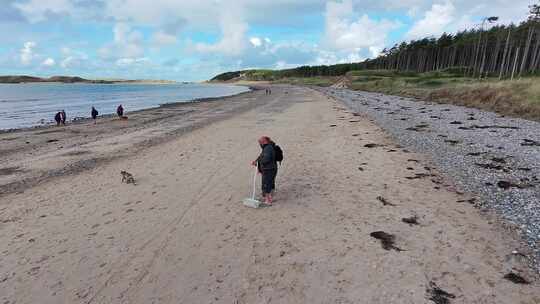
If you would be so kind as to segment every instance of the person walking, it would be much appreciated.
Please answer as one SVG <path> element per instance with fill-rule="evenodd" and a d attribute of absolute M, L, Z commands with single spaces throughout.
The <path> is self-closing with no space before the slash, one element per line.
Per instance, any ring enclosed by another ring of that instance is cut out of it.
<path fill-rule="evenodd" d="M 59 126 L 62 120 L 62 114 L 61 112 L 57 112 L 54 117 L 55 120 L 57 124 L 57 126 Z"/>
<path fill-rule="evenodd" d="M 64 126 L 66 123 L 66 114 L 64 110 L 62 110 L 61 113 L 61 121 Z"/>
<path fill-rule="evenodd" d="M 263 136 L 259 138 L 258 142 L 262 150 L 260 154 L 257 159 L 252 162 L 252 166 L 257 166 L 259 172 L 262 176 L 262 194 L 267 205 L 272 205 L 273 200 L 272 193 L 275 188 L 275 179 L 277 174 L 278 168 L 278 161 L 276 153 L 277 147 L 275 143 L 267 136 Z"/>
<path fill-rule="evenodd" d="M 91 113 L 92 119 L 94 120 L 94 124 L 98 123 L 97 122 L 97 119 L 96 121 L 98 114 L 99 116 L 99 112 L 95 109 L 96 108 L 92 106 Z"/>
<path fill-rule="evenodd" d="M 120 117 L 118 118 L 123 118 L 124 113 L 124 109 L 121 103 L 117 108 L 117 112 L 116 110 L 118 116 Z"/>

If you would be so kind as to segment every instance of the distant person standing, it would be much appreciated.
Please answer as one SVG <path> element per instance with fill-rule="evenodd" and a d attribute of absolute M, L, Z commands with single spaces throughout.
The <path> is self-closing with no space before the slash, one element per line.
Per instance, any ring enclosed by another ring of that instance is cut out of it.
<path fill-rule="evenodd" d="M 93 121 L 94 119 L 94 124 L 95 124 L 98 122 L 96 121 L 98 114 L 99 116 L 99 112 L 95 109 L 96 108 L 92 106 L 91 114 Z"/>
<path fill-rule="evenodd" d="M 57 124 L 57 126 L 59 126 L 62 120 L 62 113 L 60 112 L 58 112 L 56 113 L 54 118 Z"/>
<path fill-rule="evenodd" d="M 64 110 L 62 110 L 61 113 L 61 121 L 64 126 L 66 122 L 66 114 Z"/>
<path fill-rule="evenodd" d="M 124 114 L 124 109 L 121 103 L 117 108 L 117 112 L 116 110 L 118 116 L 120 117 L 118 118 L 123 118 Z"/>

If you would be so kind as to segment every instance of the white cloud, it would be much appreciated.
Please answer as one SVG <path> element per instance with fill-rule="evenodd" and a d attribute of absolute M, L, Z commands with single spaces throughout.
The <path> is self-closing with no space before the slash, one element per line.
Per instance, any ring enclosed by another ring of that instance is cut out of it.
<path fill-rule="evenodd" d="M 260 38 L 256 37 L 254 37 L 250 38 L 250 40 L 251 44 L 255 47 L 258 47 L 262 45 L 262 40 Z"/>
<path fill-rule="evenodd" d="M 276 69 L 288 69 L 296 67 L 296 65 L 294 64 L 290 64 L 284 61 L 281 61 L 281 60 L 277 62 L 276 63 L 274 67 Z"/>
<path fill-rule="evenodd" d="M 425 12 L 424 17 L 416 22 L 406 35 L 407 39 L 416 39 L 431 36 L 441 35 L 446 29 L 447 31 L 450 24 L 455 21 L 455 13 L 456 9 L 451 1 L 446 1 L 445 3 L 439 4 L 433 4 L 430 10 Z"/>
<path fill-rule="evenodd" d="M 29 65 L 35 57 L 34 50 L 37 44 L 34 42 L 30 41 L 25 43 L 23 47 L 20 51 L 20 60 L 23 65 Z"/>
<path fill-rule="evenodd" d="M 152 37 L 152 41 L 153 45 L 158 46 L 163 46 L 175 44 L 178 42 L 177 37 L 174 35 L 169 34 L 162 31 L 157 31 L 159 32 L 154 33 Z"/>
<path fill-rule="evenodd" d="M 302 42 L 282 42 L 274 43 L 269 39 L 255 37 L 246 40 L 247 44 L 243 52 L 236 56 L 232 56 L 228 55 L 222 58 L 224 64 L 235 61 L 237 69 L 252 68 L 275 68 L 276 66 L 287 67 L 296 66 L 308 63 L 316 57 L 317 50 L 315 45 Z"/>
<path fill-rule="evenodd" d="M 66 56 L 70 55 L 72 53 L 72 49 L 68 47 L 63 47 L 60 49 L 62 54 Z"/>
<path fill-rule="evenodd" d="M 61 50 L 61 54 L 65 57 L 61 60 L 59 64 L 61 68 L 67 69 L 71 68 L 80 67 L 82 66 L 83 62 L 87 61 L 90 58 L 85 53 L 80 51 L 74 50 L 68 47 L 62 47 Z"/>
<path fill-rule="evenodd" d="M 75 61 L 75 58 L 71 56 L 69 56 L 65 58 L 60 62 L 60 66 L 63 68 L 68 68 L 72 66 Z"/>
<path fill-rule="evenodd" d="M 383 19 L 378 21 L 370 18 L 366 13 L 354 21 L 354 12 L 351 0 L 345 0 L 342 2 L 328 2 L 326 7 L 325 18 L 325 43 L 330 49 L 341 51 L 358 52 L 360 49 L 374 47 L 380 48 L 384 47 L 387 42 L 388 33 L 401 25 L 399 23 Z"/>
<path fill-rule="evenodd" d="M 308 64 L 313 65 L 329 65 L 338 63 L 344 63 L 359 62 L 364 60 L 367 58 L 356 52 L 350 52 L 352 53 L 321 50 L 317 54 L 316 59 Z"/>
<path fill-rule="evenodd" d="M 243 5 L 244 0 L 201 0 L 195 1 L 191 0 L 153 0 L 149 1 L 137 0 L 108 0 L 104 2 L 105 6 L 104 13 L 107 17 L 120 22 L 130 22 L 152 26 L 162 26 L 177 23 L 179 19 L 187 23 L 192 26 L 203 28 L 213 27 L 219 24 L 219 16 L 225 12 L 239 11 L 235 7 Z"/>
<path fill-rule="evenodd" d="M 50 58 L 45 59 L 42 63 L 43 66 L 50 67 L 54 66 L 56 63 L 54 59 L 49 57 Z"/>
<path fill-rule="evenodd" d="M 144 57 L 142 58 L 121 58 L 116 61 L 116 65 L 119 66 L 123 67 L 127 66 L 136 65 L 147 63 L 149 62 L 149 59 Z"/>
<path fill-rule="evenodd" d="M 373 46 L 371 47 L 369 47 L 369 51 L 371 58 L 375 58 L 379 56 L 381 53 L 383 49 L 379 47 Z"/>
<path fill-rule="evenodd" d="M 67 13 L 73 10 L 74 8 L 72 4 L 69 0 L 29 0 L 31 1 L 23 2 L 19 1 L 13 4 L 13 6 L 20 10 L 23 15 L 32 23 L 40 22 L 45 20 L 48 14 L 56 14 Z"/>
<path fill-rule="evenodd" d="M 98 52 L 101 57 L 105 59 L 132 58 L 137 58 L 142 56 L 144 52 L 143 41 L 143 36 L 140 32 L 133 30 L 127 23 L 117 23 L 113 29 L 114 37 L 114 41 L 111 43 L 101 48 Z"/>
<path fill-rule="evenodd" d="M 220 23 L 222 35 L 221 40 L 213 44 L 201 43 L 197 43 L 195 46 L 196 50 L 200 52 L 208 52 L 213 53 L 217 52 L 223 54 L 231 56 L 240 55 L 246 47 L 247 43 L 245 36 L 248 29 L 247 23 L 243 22 L 240 15 L 236 12 L 233 13 L 234 10 L 230 10 L 224 12 L 220 17 Z"/>

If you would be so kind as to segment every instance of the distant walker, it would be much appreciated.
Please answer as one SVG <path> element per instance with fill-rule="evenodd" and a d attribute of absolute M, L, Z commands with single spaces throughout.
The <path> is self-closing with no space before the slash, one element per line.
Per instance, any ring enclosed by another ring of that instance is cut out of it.
<path fill-rule="evenodd" d="M 64 110 L 57 112 L 54 117 L 54 119 L 56 122 L 57 126 L 61 125 L 59 124 L 65 125 L 66 119 L 66 114 Z"/>
<path fill-rule="evenodd" d="M 62 121 L 62 114 L 61 112 L 57 112 L 54 117 L 54 118 L 56 122 L 58 127 L 61 123 Z"/>
<path fill-rule="evenodd" d="M 98 114 L 99 116 L 99 112 L 94 108 L 96 107 L 92 107 L 91 112 L 92 119 L 94 120 L 94 124 L 95 124 L 98 122 L 96 121 Z"/>
<path fill-rule="evenodd" d="M 122 118 L 120 119 L 124 118 L 124 109 L 122 105 L 121 104 L 117 107 L 117 111 L 116 111 L 119 118 Z"/>

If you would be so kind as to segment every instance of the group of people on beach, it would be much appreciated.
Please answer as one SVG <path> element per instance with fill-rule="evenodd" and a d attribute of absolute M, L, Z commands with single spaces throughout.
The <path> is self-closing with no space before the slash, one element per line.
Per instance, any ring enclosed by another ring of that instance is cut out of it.
<path fill-rule="evenodd" d="M 57 124 L 57 126 L 60 126 L 60 124 L 65 125 L 66 123 L 66 114 L 65 110 L 62 110 L 56 113 L 54 118 Z M 98 110 L 93 106 L 92 105 L 91 112 L 91 116 L 94 121 L 94 124 L 98 123 L 97 122 L 97 118 L 99 114 Z M 119 118 L 124 118 L 124 109 L 121 103 L 117 108 L 116 112 Z"/>
<path fill-rule="evenodd" d="M 278 170 L 278 161 L 280 164 L 283 159 L 283 152 L 279 146 L 268 136 L 261 136 L 258 141 L 261 149 L 260 155 L 251 164 L 257 167 L 259 173 L 262 177 L 261 189 L 264 202 L 263 203 L 269 206 L 273 204 L 273 194 L 275 190 L 275 181 Z M 57 126 L 66 124 L 66 113 L 64 109 L 55 114 L 54 118 L 57 124 Z M 97 122 L 97 118 L 99 114 L 98 110 L 93 105 L 90 112 L 95 125 Z M 119 118 L 124 118 L 124 107 L 120 104 L 117 108 L 116 112 Z M 271 92 L 268 88 L 266 92 L 268 96 Z"/>

